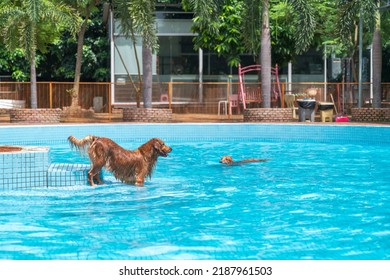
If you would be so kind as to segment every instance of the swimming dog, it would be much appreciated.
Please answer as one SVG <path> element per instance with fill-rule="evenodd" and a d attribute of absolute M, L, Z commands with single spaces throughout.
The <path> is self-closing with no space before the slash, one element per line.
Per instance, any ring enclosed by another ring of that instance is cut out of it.
<path fill-rule="evenodd" d="M 220 159 L 220 163 L 222 163 L 228 165 L 240 165 L 245 163 L 258 162 L 265 162 L 269 160 L 270 159 L 262 159 L 252 158 L 239 161 L 234 161 L 232 157 L 233 156 L 224 156 Z"/>

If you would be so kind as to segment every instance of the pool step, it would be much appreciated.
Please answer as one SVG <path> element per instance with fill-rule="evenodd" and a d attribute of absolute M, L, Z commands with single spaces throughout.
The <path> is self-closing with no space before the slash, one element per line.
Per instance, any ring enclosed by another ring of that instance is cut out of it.
<path fill-rule="evenodd" d="M 0 155 L 0 190 L 36 187 L 64 187 L 82 185 L 88 185 L 87 174 L 90 168 L 90 164 L 64 163 L 52 163 L 49 154 L 50 148 L 37 146 L 3 146 Z M 12 150 L 9 148 L 17 148 Z"/>
<path fill-rule="evenodd" d="M 47 169 L 50 164 L 49 151 L 49 147 L 27 146 L 13 146 L 19 149 L 18 151 L 0 152 L 0 189 L 12 189 L 30 187 L 47 186 Z"/>
<path fill-rule="evenodd" d="M 53 163 L 49 165 L 47 177 L 48 179 L 47 181 L 48 187 L 62 187 L 80 185 L 87 185 L 87 173 L 90 168 L 90 164 L 71 164 L 57 163 Z"/>

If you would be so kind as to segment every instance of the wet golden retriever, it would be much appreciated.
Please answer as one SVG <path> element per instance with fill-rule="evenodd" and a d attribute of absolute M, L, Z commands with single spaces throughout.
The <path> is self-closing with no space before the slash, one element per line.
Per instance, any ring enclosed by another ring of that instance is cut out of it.
<path fill-rule="evenodd" d="M 93 136 L 89 135 L 81 139 L 77 139 L 73 136 L 69 136 L 68 140 L 73 148 L 75 148 L 81 153 L 88 153 L 91 163 L 91 167 L 88 173 L 88 181 L 93 187 L 95 184 L 94 179 L 98 184 L 102 184 L 100 174 L 103 167 L 112 172 L 114 176 L 122 182 L 139 186 L 143 186 L 146 177 L 150 178 L 159 156 L 166 157 L 172 151 L 171 147 L 167 146 L 160 138 L 153 138 L 139 147 L 135 150 L 127 150 L 122 147 L 109 138 Z"/>
<path fill-rule="evenodd" d="M 252 158 L 239 161 L 234 161 L 232 157 L 233 156 L 224 156 L 220 159 L 220 163 L 222 163 L 228 165 L 239 165 L 244 163 L 257 162 L 265 162 L 269 160 L 270 159 L 262 159 Z"/>

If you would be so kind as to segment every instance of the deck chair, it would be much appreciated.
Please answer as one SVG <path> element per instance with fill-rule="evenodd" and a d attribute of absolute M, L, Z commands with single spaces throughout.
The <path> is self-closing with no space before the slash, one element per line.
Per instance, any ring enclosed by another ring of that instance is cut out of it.
<path fill-rule="evenodd" d="M 285 102 L 287 107 L 292 109 L 292 116 L 295 120 L 297 117 L 296 110 L 298 110 L 298 107 L 295 107 L 295 96 L 291 94 L 286 94 L 284 97 Z"/>

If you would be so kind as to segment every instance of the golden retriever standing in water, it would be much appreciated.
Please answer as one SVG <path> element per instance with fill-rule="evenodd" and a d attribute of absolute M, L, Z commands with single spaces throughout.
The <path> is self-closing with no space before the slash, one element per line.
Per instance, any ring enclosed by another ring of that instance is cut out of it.
<path fill-rule="evenodd" d="M 257 162 L 265 162 L 269 160 L 270 159 L 262 159 L 252 158 L 239 161 L 234 161 L 232 157 L 233 156 L 224 156 L 220 159 L 220 163 L 222 163 L 228 165 L 239 165 L 244 163 Z"/>
<path fill-rule="evenodd" d="M 132 184 L 139 186 L 143 186 L 146 177 L 150 178 L 159 156 L 166 157 L 172 151 L 171 147 L 167 146 L 161 139 L 153 138 L 139 147 L 135 150 L 127 150 L 123 148 L 109 138 L 99 137 L 90 135 L 78 140 L 73 136 L 69 136 L 68 139 L 72 147 L 78 149 L 80 153 L 88 153 L 91 163 L 91 167 L 88 173 L 88 181 L 93 186 L 95 185 L 94 180 L 99 184 L 103 184 L 100 178 L 100 173 L 103 167 L 112 172 L 115 177 L 125 183 Z"/>

